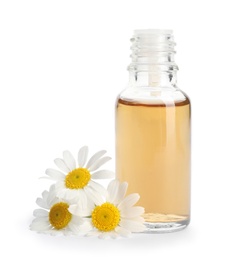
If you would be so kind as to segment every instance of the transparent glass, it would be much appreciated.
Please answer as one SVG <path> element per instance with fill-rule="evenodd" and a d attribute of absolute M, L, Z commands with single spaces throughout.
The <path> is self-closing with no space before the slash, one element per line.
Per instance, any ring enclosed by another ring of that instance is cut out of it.
<path fill-rule="evenodd" d="M 116 115 L 115 119 L 116 135 L 116 175 L 119 180 L 129 182 L 128 193 L 139 193 L 140 197 L 138 205 L 145 208 L 144 216 L 147 228 L 145 232 L 157 232 L 161 233 L 181 230 L 189 224 L 190 218 L 190 190 L 191 144 L 191 112 L 190 101 L 187 95 L 176 86 L 176 73 L 178 68 L 174 61 L 174 45 L 172 31 L 149 30 L 136 31 L 132 40 L 132 61 L 129 67 L 130 78 L 128 86 L 119 95 L 116 102 Z"/>

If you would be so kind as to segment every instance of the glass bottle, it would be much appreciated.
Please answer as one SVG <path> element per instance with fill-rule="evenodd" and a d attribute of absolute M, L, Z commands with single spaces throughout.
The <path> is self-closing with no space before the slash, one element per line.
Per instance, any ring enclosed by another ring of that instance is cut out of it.
<path fill-rule="evenodd" d="M 116 102 L 116 116 L 115 120 L 116 140 L 116 175 L 119 180 L 128 182 L 128 193 L 139 193 L 140 199 L 137 205 L 145 207 L 144 219 L 145 218 L 146 232 L 165 233 L 184 229 L 189 223 L 190 219 L 190 164 L 191 150 L 190 101 L 187 95 L 176 86 L 176 75 L 178 68 L 174 60 L 175 44 L 172 30 L 135 30 L 133 38 L 131 39 L 132 45 L 131 63 L 128 68 L 129 72 L 129 84 L 119 95 Z"/>

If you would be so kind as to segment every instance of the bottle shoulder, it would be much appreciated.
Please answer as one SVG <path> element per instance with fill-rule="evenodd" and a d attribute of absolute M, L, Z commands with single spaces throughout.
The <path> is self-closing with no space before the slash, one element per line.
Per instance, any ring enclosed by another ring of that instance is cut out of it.
<path fill-rule="evenodd" d="M 117 98 L 117 102 L 121 101 L 122 102 L 139 104 L 145 104 L 149 105 L 156 104 L 166 105 L 179 104 L 190 104 L 190 99 L 187 94 L 176 86 L 174 87 L 129 87 L 125 89 L 119 94 Z"/>

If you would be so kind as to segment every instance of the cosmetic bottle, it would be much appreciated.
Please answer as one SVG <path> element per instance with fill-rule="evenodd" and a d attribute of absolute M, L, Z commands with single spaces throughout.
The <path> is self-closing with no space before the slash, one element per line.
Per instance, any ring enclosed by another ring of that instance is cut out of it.
<path fill-rule="evenodd" d="M 115 121 L 116 141 L 116 175 L 119 180 L 128 182 L 128 193 L 137 193 L 141 196 L 138 205 L 144 207 L 145 211 L 143 216 L 145 220 L 146 232 L 157 233 L 165 233 L 184 229 L 190 222 L 190 200 L 191 142 L 191 130 L 190 99 L 177 85 L 177 74 L 178 68 L 175 62 L 175 44 L 172 30 L 152 30 L 135 30 L 131 42 L 131 62 L 128 68 L 129 74 L 129 83 L 117 97 Z"/>

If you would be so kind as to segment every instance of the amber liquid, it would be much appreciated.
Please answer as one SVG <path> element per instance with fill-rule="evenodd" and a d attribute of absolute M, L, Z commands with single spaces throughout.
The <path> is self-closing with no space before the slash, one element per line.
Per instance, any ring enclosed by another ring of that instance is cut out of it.
<path fill-rule="evenodd" d="M 128 193 L 139 193 L 140 197 L 138 205 L 145 207 L 144 217 L 146 222 L 153 223 L 189 222 L 190 208 L 190 103 L 187 97 L 185 101 L 178 102 L 167 105 L 163 103 L 157 104 L 146 104 L 129 102 L 121 99 L 118 100 L 116 110 L 116 173 L 119 180 L 128 182 Z"/>

